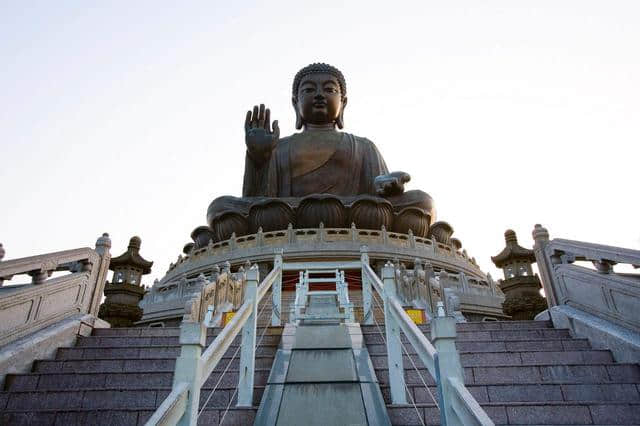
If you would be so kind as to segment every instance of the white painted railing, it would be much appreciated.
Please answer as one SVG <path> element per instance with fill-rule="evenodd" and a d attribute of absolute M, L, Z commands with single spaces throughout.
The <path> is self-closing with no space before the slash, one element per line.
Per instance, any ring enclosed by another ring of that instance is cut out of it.
<path fill-rule="evenodd" d="M 296 292 L 294 304 L 290 308 L 290 321 L 297 324 L 304 319 L 323 319 L 316 315 L 302 314 L 301 312 L 307 305 L 308 297 L 314 295 L 333 295 L 337 297 L 339 306 L 343 311 L 343 318 L 348 322 L 355 322 L 353 306 L 349 299 L 348 290 L 348 285 L 346 281 L 344 272 L 337 269 L 317 269 L 317 262 L 308 262 L 305 267 L 305 271 L 299 271 L 299 279 L 296 285 Z M 335 284 L 335 290 L 319 291 L 310 291 L 309 284 L 312 283 Z M 313 278 L 314 275 L 326 275 L 333 274 L 334 276 L 330 278 L 326 277 Z M 324 262 L 319 263 L 324 266 Z M 284 264 L 285 268 L 289 265 Z"/>
<path fill-rule="evenodd" d="M 456 324 L 454 317 L 445 315 L 442 303 L 438 303 L 438 311 L 431 322 L 431 337 L 434 343 L 432 344 L 409 317 L 398 300 L 396 289 L 396 275 L 394 266 L 389 263 L 382 269 L 382 281 L 370 267 L 367 254 L 363 251 L 361 259 L 363 294 L 365 317 L 374 315 L 370 312 L 372 297 L 371 288 L 374 288 L 384 301 L 385 330 L 392 404 L 407 404 L 404 378 L 403 351 L 400 331 L 402 331 L 437 384 L 439 404 L 442 425 L 494 425 L 492 421 L 464 385 L 464 376 L 458 353 L 455 346 Z"/>
<path fill-rule="evenodd" d="M 272 293 L 274 310 L 280 311 L 280 300 L 282 280 L 282 256 L 276 255 L 273 269 L 258 286 L 259 274 L 257 265 L 253 265 L 246 273 L 245 301 L 233 317 L 204 352 L 201 351 L 205 345 L 207 328 L 202 321 L 185 321 L 181 324 L 180 337 L 181 352 L 176 362 L 172 391 L 145 425 L 197 425 L 197 419 L 201 388 L 231 345 L 236 336 L 242 331 L 237 406 L 252 406 L 255 366 L 256 331 L 259 303 L 272 287 Z M 272 316 L 272 325 L 280 326 L 280 319 Z"/>

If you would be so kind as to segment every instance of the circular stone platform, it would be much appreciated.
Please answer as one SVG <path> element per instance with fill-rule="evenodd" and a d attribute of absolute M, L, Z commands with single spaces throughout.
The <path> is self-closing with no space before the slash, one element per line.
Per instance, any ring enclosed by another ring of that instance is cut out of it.
<path fill-rule="evenodd" d="M 481 319 L 487 316 L 494 318 L 504 317 L 501 306 L 504 297 L 490 278 L 479 268 L 474 259 L 470 257 L 455 244 L 447 245 L 425 238 L 414 236 L 411 232 L 404 234 L 378 230 L 357 229 L 354 225 L 350 228 L 324 228 L 294 229 L 290 227 L 284 230 L 251 234 L 214 243 L 210 241 L 207 246 L 191 251 L 189 255 L 179 257 L 176 263 L 172 263 L 165 276 L 154 284 L 140 305 L 145 310 L 141 323 L 149 324 L 154 321 L 163 321 L 171 318 L 178 319 L 182 316 L 185 302 L 200 290 L 197 275 L 211 276 L 215 267 L 227 264 L 233 272 L 248 262 L 259 264 L 262 277 L 271 269 L 274 255 L 281 251 L 286 262 L 341 260 L 360 260 L 362 246 L 366 246 L 371 264 L 375 269 L 390 260 L 412 265 L 417 261 L 431 264 L 436 273 L 445 271 L 449 277 L 464 276 L 454 288 L 460 300 L 462 313 L 471 319 Z"/>

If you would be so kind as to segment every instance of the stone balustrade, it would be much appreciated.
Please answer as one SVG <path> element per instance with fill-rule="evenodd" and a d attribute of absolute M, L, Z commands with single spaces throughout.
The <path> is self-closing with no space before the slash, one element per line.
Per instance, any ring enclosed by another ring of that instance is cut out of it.
<path fill-rule="evenodd" d="M 8 280 L 17 275 L 27 275 L 31 277 L 31 284 L 8 286 L 0 288 L 0 346 L 22 337 L 75 314 L 88 314 L 96 317 L 102 295 L 110 258 L 109 250 L 110 242 L 106 234 L 99 239 L 95 250 L 84 248 L 69 250 L 0 262 L 0 281 Z M 53 272 L 69 272 L 59 277 L 49 278 Z"/>
<path fill-rule="evenodd" d="M 549 231 L 537 224 L 533 232 L 535 243 L 534 249 L 548 303 L 551 306 L 566 305 L 576 308 L 634 330 L 640 333 L 640 274 L 622 274 L 614 272 L 614 264 L 629 264 L 640 268 L 640 251 L 577 241 L 559 239 L 549 240 Z M 594 265 L 595 270 L 574 263 L 587 260 Z"/>
<path fill-rule="evenodd" d="M 150 291 L 146 293 L 139 306 L 144 309 L 143 323 L 151 323 L 157 320 L 163 320 L 169 317 L 184 314 L 190 318 L 200 318 L 193 321 L 203 321 L 209 306 L 213 307 L 214 322 L 218 323 L 222 312 L 236 310 L 241 306 L 244 300 L 244 294 L 246 279 L 243 266 L 235 273 L 230 273 L 230 265 L 227 261 L 221 268 L 216 264 L 206 273 L 200 273 L 196 278 L 187 278 L 183 276 L 177 280 L 162 284 L 156 281 Z"/>
<path fill-rule="evenodd" d="M 610 349 L 618 362 L 640 362 L 640 274 L 615 272 L 614 266 L 620 264 L 632 265 L 636 268 L 640 267 L 640 251 L 577 241 L 558 239 L 550 240 L 548 231 L 540 225 L 536 225 L 533 234 L 535 242 L 534 250 L 549 309 L 541 314 L 541 318 L 551 318 L 556 328 L 569 328 L 575 336 L 588 338 L 593 346 L 597 348 Z M 581 262 L 591 262 L 594 267 L 589 267 Z"/>
<path fill-rule="evenodd" d="M 409 232 L 405 234 L 389 232 L 383 227 L 379 230 L 357 229 L 354 225 L 350 228 L 323 228 L 295 229 L 290 225 L 285 231 L 261 232 L 240 237 L 233 236 L 227 240 L 215 243 L 211 242 L 205 247 L 193 250 L 185 256 L 180 255 L 175 263 L 171 264 L 161 283 L 178 280 L 183 274 L 193 279 L 200 273 L 206 273 L 212 265 L 230 261 L 235 267 L 248 261 L 261 263 L 271 261 L 275 250 L 282 250 L 290 256 L 303 260 L 312 260 L 316 258 L 359 258 L 360 247 L 365 246 L 369 247 L 372 260 L 388 260 L 396 257 L 402 261 L 412 261 L 416 258 L 432 262 L 435 266 L 455 271 L 463 271 L 469 276 L 482 280 L 485 276 L 478 266 L 474 258 L 469 257 L 465 250 L 459 250 L 455 244 L 445 244 L 426 238 L 418 237 Z"/>
<path fill-rule="evenodd" d="M 95 250 L 88 248 L 82 248 L 11 260 L 0 261 L 0 281 L 9 280 L 15 276 L 26 275 L 31 278 L 31 283 L 0 287 L 0 383 L 6 374 L 28 371 L 34 359 L 45 359 L 54 354 L 58 347 L 72 345 L 78 335 L 89 335 L 95 326 L 109 327 L 109 324 L 96 318 L 102 297 L 110 259 L 111 241 L 106 233 L 97 241 Z M 55 271 L 64 274 L 50 278 Z"/>
<path fill-rule="evenodd" d="M 360 245 L 389 245 L 397 247 L 430 250 L 436 250 L 464 260 L 476 264 L 475 258 L 469 258 L 465 251 L 459 251 L 452 245 L 448 245 L 426 238 L 414 236 L 410 230 L 408 234 L 389 232 L 383 227 L 379 230 L 373 230 L 357 229 L 354 225 L 350 228 L 324 228 L 294 229 L 291 224 L 286 230 L 267 232 L 263 232 L 260 228 L 257 233 L 236 237 L 235 234 L 227 240 L 214 243 L 211 240 L 207 246 L 194 250 L 185 257 L 180 257 L 177 263 L 171 265 L 170 270 L 190 258 L 204 254 L 213 255 L 221 254 L 230 250 L 267 246 L 280 246 L 292 244 L 342 242 L 356 242 Z"/>
<path fill-rule="evenodd" d="M 404 305 L 425 309 L 428 317 L 433 318 L 437 302 L 441 301 L 458 315 L 459 320 L 464 320 L 462 312 L 493 317 L 498 317 L 502 316 L 501 304 L 504 300 L 504 296 L 489 274 L 484 280 L 468 275 L 463 272 L 453 273 L 445 270 L 435 271 L 430 261 L 425 263 L 416 258 L 413 269 L 408 269 L 404 264 L 396 265 L 397 297 Z"/>

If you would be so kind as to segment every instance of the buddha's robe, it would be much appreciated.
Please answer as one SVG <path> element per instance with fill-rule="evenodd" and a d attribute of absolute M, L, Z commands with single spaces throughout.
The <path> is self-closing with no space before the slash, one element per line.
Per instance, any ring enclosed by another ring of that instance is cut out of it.
<path fill-rule="evenodd" d="M 217 198 L 210 205 L 207 214 L 207 221 L 210 225 L 216 218 L 229 211 L 234 211 L 247 215 L 251 204 L 268 198 L 282 198 L 295 209 L 302 197 L 313 194 L 332 194 L 338 196 L 347 207 L 360 196 L 377 196 L 374 181 L 377 176 L 387 174 L 388 170 L 384 160 L 373 143 L 368 139 L 337 131 L 310 131 L 292 135 L 279 140 L 269 159 L 262 164 L 258 164 L 248 153 L 246 155 L 242 198 L 227 196 Z M 426 210 L 434 219 L 435 215 L 430 195 L 418 190 L 412 190 L 396 196 L 384 198 L 392 203 L 396 212 L 406 207 L 417 207 Z"/>
<path fill-rule="evenodd" d="M 281 139 L 272 153 L 269 161 L 262 165 L 257 165 L 249 155 L 246 156 L 243 192 L 243 197 L 301 197 L 312 194 L 326 193 L 341 196 L 350 196 L 366 194 L 375 195 L 374 180 L 376 176 L 388 173 L 385 162 L 373 143 L 367 139 L 336 131 L 317 131 L 300 133 Z"/>

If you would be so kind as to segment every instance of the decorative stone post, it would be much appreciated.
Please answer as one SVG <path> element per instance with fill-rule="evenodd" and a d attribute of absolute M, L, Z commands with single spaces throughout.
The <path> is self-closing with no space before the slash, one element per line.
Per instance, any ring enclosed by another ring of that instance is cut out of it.
<path fill-rule="evenodd" d="M 451 402 L 454 397 L 450 382 L 451 379 L 457 380 L 464 384 L 464 376 L 458 352 L 455 345 L 456 333 L 456 318 L 450 315 L 445 315 L 444 309 L 442 309 L 442 303 L 438 301 L 438 307 L 435 318 L 431 323 L 431 339 L 436 349 L 438 355 L 436 367 L 440 388 L 439 390 L 441 399 L 441 424 L 449 424 L 455 417 Z"/>
<path fill-rule="evenodd" d="M 182 321 L 180 328 L 180 333 L 179 342 L 181 346 L 181 351 L 179 356 L 176 361 L 173 383 L 174 388 L 179 384 L 184 382 L 190 385 L 184 414 L 178 423 L 179 426 L 185 426 L 197 424 L 198 405 L 200 397 L 202 369 L 201 354 L 206 341 L 206 328 L 203 322 L 195 321 Z"/>
<path fill-rule="evenodd" d="M 550 308 L 557 305 L 557 299 L 553 289 L 554 285 L 552 272 L 553 266 L 549 261 L 544 252 L 549 239 L 549 233 L 547 229 L 538 224 L 536 224 L 532 233 L 533 238 L 535 242 L 533 249 L 537 263 L 543 286 L 548 307 Z"/>
<path fill-rule="evenodd" d="M 272 309 L 271 326 L 281 326 L 281 316 L 282 308 L 281 304 L 282 284 L 282 272 L 281 270 L 278 276 L 272 287 Z M 278 250 L 275 257 L 274 262 L 274 268 L 282 268 L 283 260 L 283 250 Z"/>
<path fill-rule="evenodd" d="M 374 322 L 372 307 L 372 287 L 371 283 L 368 278 L 364 268 L 362 268 L 361 273 L 362 290 L 363 310 L 363 324 L 372 325 Z M 362 246 L 360 251 L 361 253 L 361 261 L 363 265 L 369 265 L 368 246 Z"/>
<path fill-rule="evenodd" d="M 253 406 L 253 391 L 255 371 L 255 357 L 256 335 L 258 309 L 257 296 L 257 288 L 259 280 L 259 274 L 257 265 L 253 265 L 247 272 L 245 302 L 253 303 L 251 313 L 244 326 L 242 331 L 238 391 L 238 397 L 237 406 Z"/>
<path fill-rule="evenodd" d="M 389 380 L 391 391 L 392 404 L 407 404 L 405 385 L 401 333 L 400 327 L 391 311 L 390 305 L 390 301 L 397 298 L 395 274 L 394 266 L 390 263 L 387 263 L 382 270 L 382 279 L 384 286 L 384 302 L 387 356 L 388 356 Z"/>

